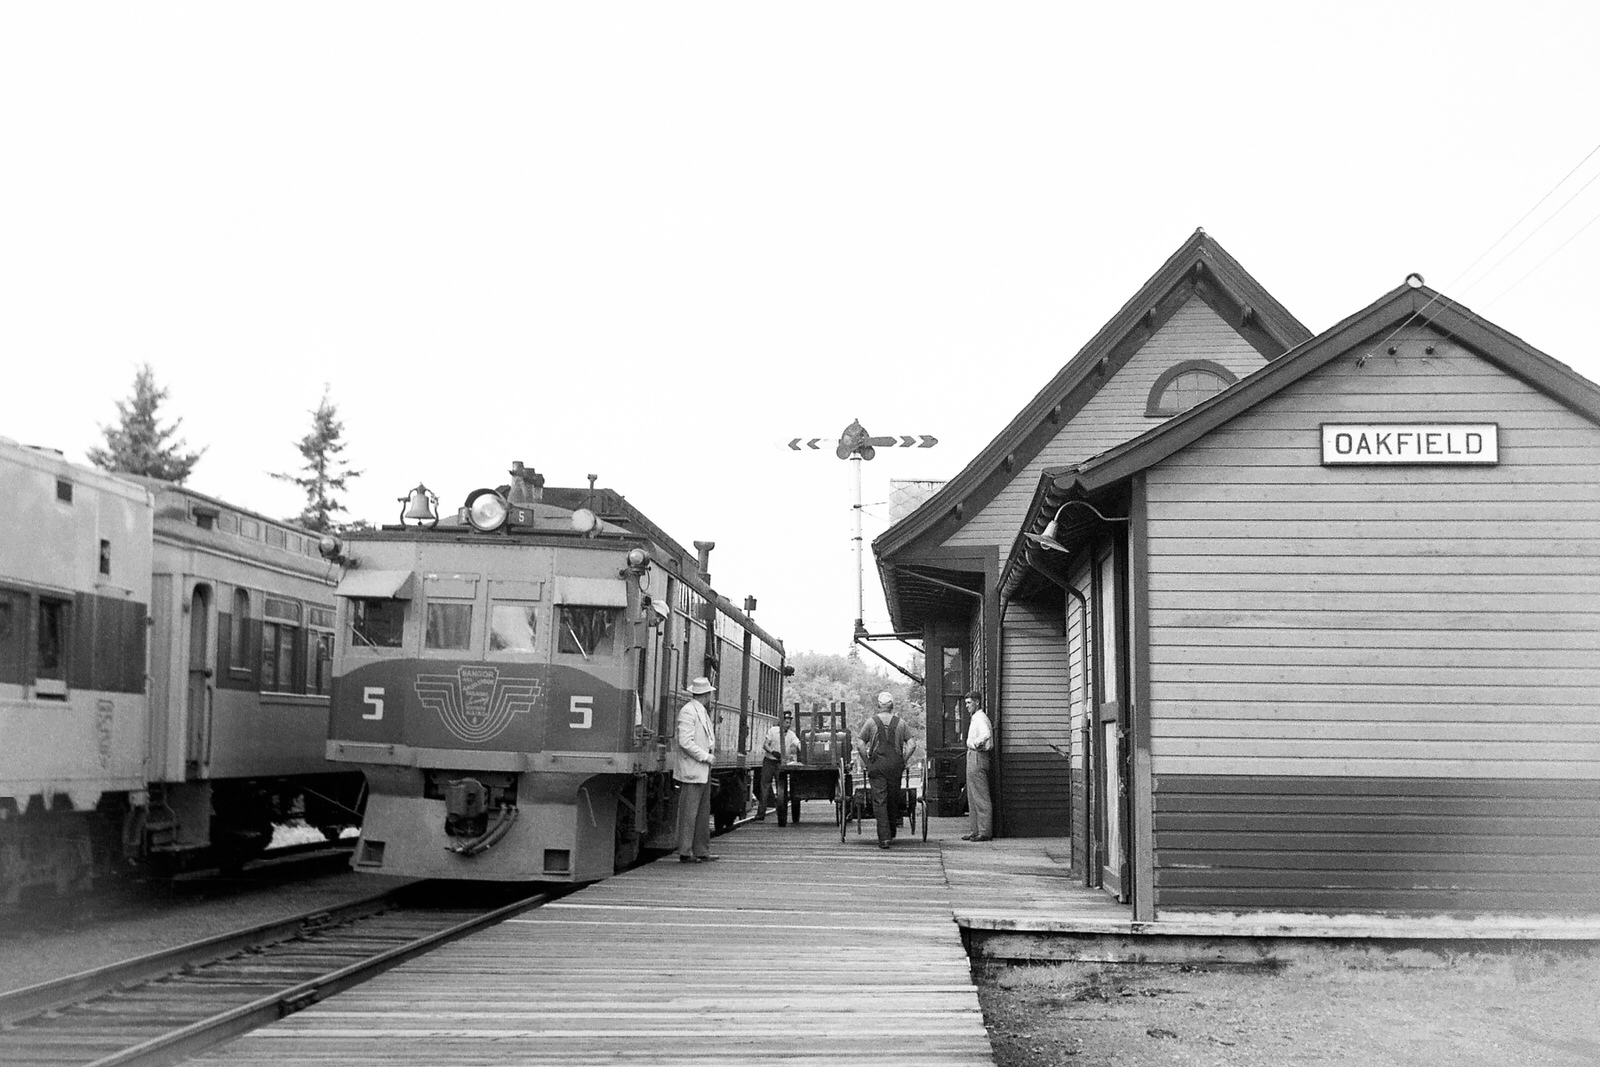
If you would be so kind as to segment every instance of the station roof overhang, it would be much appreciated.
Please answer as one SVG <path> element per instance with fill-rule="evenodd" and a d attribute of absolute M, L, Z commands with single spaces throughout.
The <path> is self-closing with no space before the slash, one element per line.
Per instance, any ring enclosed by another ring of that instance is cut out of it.
<path fill-rule="evenodd" d="M 877 564 L 893 627 L 899 633 L 919 633 L 930 623 L 938 620 L 964 617 L 975 611 L 984 594 L 984 572 L 980 569 L 964 569 L 955 564 L 930 561 L 891 562 L 879 557 Z"/>
<path fill-rule="evenodd" d="M 1077 465 L 1044 470 L 1022 526 L 1000 571 L 1001 599 L 1025 597 L 1048 585 L 1058 585 L 1064 564 L 1086 541 L 1127 520 L 1133 478 L 1339 357 L 1355 354 L 1360 360 L 1384 338 L 1413 325 L 1432 329 L 1595 423 L 1600 425 L 1600 387 L 1565 365 L 1422 284 L 1405 284 L 1205 401 L 1149 431 Z"/>

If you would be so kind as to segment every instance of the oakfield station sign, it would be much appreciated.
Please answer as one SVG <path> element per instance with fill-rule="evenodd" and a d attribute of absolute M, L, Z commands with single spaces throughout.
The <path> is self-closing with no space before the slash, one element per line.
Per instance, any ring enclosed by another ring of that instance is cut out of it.
<path fill-rule="evenodd" d="M 1404 424 L 1325 424 L 1321 425 L 1322 465 L 1493 465 L 1498 463 L 1498 424 L 1408 423 Z"/>

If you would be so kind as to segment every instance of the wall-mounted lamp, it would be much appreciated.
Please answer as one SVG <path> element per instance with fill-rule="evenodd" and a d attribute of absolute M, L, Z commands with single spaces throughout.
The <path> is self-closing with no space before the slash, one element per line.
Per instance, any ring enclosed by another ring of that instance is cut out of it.
<path fill-rule="evenodd" d="M 1025 533 L 1028 540 L 1045 548 L 1056 551 L 1068 551 L 1058 540 L 1060 516 L 1068 506 L 1077 505 L 1087 508 L 1101 521 L 1107 523 L 1125 523 L 1130 520 L 1126 517 L 1107 516 L 1086 500 L 1076 498 L 1065 501 L 1058 509 L 1055 515 L 1040 534 Z"/>
<path fill-rule="evenodd" d="M 415 526 L 425 529 L 431 529 L 437 525 L 439 518 L 437 507 L 438 501 L 436 495 L 426 488 L 424 484 L 420 484 L 399 500 L 404 505 L 400 520 L 402 526 Z"/>

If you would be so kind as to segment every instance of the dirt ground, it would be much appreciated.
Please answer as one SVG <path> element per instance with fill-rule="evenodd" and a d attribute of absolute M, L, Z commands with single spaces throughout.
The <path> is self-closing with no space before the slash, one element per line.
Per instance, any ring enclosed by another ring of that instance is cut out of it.
<path fill-rule="evenodd" d="M 1237 1067 L 1344 1064 L 1438 1067 L 1552 1065 L 1590 1067 L 1600 1064 L 1600 955 L 1519 951 L 1510 954 L 1375 958 L 1331 950 L 1310 960 L 1276 967 L 1088 964 L 980 965 L 975 975 L 997 1065 L 1004 1067 L 1118 1065 L 1122 1067 Z"/>

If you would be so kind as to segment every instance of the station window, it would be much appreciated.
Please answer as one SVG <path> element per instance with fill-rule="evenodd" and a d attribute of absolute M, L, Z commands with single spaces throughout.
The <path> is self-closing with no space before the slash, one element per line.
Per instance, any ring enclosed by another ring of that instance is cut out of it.
<path fill-rule="evenodd" d="M 580 654 L 587 658 L 597 655 L 609 655 L 613 653 L 618 612 L 616 608 L 564 605 L 560 609 L 558 649 L 561 653 Z"/>
<path fill-rule="evenodd" d="M 73 499 L 73 486 L 71 482 L 61 479 L 57 479 L 56 486 L 56 492 L 57 500 L 66 503 L 72 503 Z"/>
<path fill-rule="evenodd" d="M 402 643 L 405 602 L 400 600 L 359 598 L 351 600 L 351 635 L 353 647 L 400 648 Z"/>
<path fill-rule="evenodd" d="M 0 590 L 0 683 L 20 685 L 25 683 L 25 644 L 28 601 L 26 594 L 12 590 Z"/>
<path fill-rule="evenodd" d="M 1148 397 L 1146 415 L 1152 417 L 1170 417 L 1181 413 L 1227 388 L 1238 379 L 1228 368 L 1208 360 L 1188 360 L 1171 367 L 1158 378 Z"/>
<path fill-rule="evenodd" d="M 293 691 L 294 667 L 294 650 L 297 642 L 298 628 L 283 623 L 263 622 L 262 628 L 260 689 L 264 692 L 289 692 Z"/>
<path fill-rule="evenodd" d="M 489 650 L 493 652 L 513 652 L 530 653 L 535 651 L 537 639 L 537 605 L 521 603 L 492 603 L 490 609 Z"/>
<path fill-rule="evenodd" d="M 435 650 L 468 650 L 471 646 L 472 604 L 468 602 L 431 602 L 427 604 L 425 648 Z"/>

